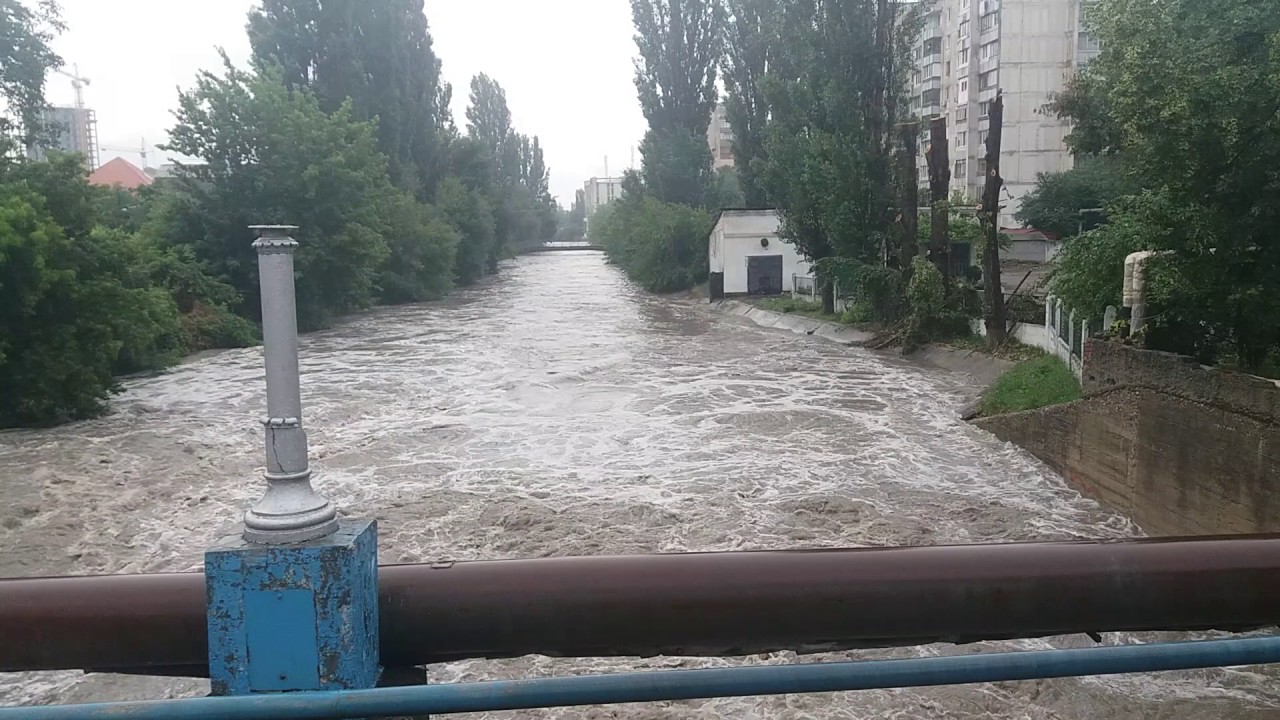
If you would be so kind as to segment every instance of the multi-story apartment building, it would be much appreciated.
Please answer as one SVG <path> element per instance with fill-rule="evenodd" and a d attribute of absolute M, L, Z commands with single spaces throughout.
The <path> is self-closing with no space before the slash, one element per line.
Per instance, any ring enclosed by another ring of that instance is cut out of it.
<path fill-rule="evenodd" d="M 713 168 L 718 169 L 725 167 L 732 167 L 734 163 L 734 158 L 732 146 L 733 138 L 732 129 L 727 117 L 726 107 L 724 103 L 718 103 L 714 111 L 707 132 L 708 143 L 713 157 Z"/>
<path fill-rule="evenodd" d="M 1067 170 L 1074 163 L 1065 143 L 1071 125 L 1043 109 L 1054 93 L 1061 91 L 1070 77 L 1099 51 L 1097 41 L 1082 27 L 1082 13 L 1089 0 L 938 0 L 925 17 L 924 29 L 915 47 L 912 107 L 923 117 L 920 168 L 922 182 L 928 178 L 923 152 L 928 142 L 927 118 L 943 115 L 947 118 L 952 166 L 952 191 L 976 201 L 981 195 L 986 173 L 984 155 L 989 126 L 988 109 L 998 90 L 1003 90 L 1005 105 L 1000 169 L 1009 195 L 1003 201 L 1002 225 L 1011 226 L 1021 197 L 1034 187 L 1037 173 Z"/>

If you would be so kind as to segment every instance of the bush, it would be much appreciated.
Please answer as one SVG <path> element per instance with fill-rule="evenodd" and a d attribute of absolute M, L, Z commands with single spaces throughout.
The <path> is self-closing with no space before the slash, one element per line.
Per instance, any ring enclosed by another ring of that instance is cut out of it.
<path fill-rule="evenodd" d="M 176 305 L 165 290 L 150 285 L 131 237 L 116 231 L 96 230 L 73 239 L 45 208 L 46 199 L 19 185 L 0 186 L 0 426 L 46 425 L 100 414 L 106 398 L 115 388 L 114 372 L 158 368 L 175 361 L 182 351 L 181 327 Z M 67 188 L 84 179 L 66 178 Z"/>
<path fill-rule="evenodd" d="M 1028 410 L 1078 400 L 1081 396 L 1079 383 L 1069 367 L 1058 357 L 1051 355 L 1042 355 L 1018 364 L 1004 373 L 983 397 L 981 411 L 984 416 Z"/>
<path fill-rule="evenodd" d="M 184 343 L 188 353 L 217 348 L 228 348 L 249 347 L 259 344 L 261 340 L 259 329 L 255 324 L 237 315 L 224 306 L 197 304 L 190 312 L 182 316 L 182 323 Z"/>
<path fill-rule="evenodd" d="M 901 272 L 885 266 L 862 263 L 848 258 L 835 257 L 820 260 L 814 265 L 818 276 L 835 280 L 842 297 L 848 301 L 850 309 L 858 308 L 847 322 L 872 322 L 889 323 L 897 321 L 902 315 L 904 303 Z"/>
<path fill-rule="evenodd" d="M 708 237 L 713 219 L 706 211 L 688 206 L 663 202 L 652 197 L 626 197 L 613 203 L 611 207 L 597 212 L 591 220 L 589 231 L 591 240 L 603 247 L 609 260 L 623 269 L 630 278 L 651 292 L 670 292 L 689 288 L 706 281 L 708 273 Z"/>

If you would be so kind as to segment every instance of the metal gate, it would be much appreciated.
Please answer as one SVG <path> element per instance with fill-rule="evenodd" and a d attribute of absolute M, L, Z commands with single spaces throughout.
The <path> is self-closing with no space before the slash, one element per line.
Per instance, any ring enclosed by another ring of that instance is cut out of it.
<path fill-rule="evenodd" d="M 753 256 L 747 258 L 747 290 L 750 295 L 771 295 L 783 293 L 783 258 L 780 254 L 770 256 Z"/>

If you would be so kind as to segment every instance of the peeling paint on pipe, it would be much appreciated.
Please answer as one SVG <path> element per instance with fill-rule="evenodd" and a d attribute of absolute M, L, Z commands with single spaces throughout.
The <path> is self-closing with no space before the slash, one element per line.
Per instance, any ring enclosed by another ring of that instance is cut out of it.
<path fill-rule="evenodd" d="M 1159 630 L 1246 630 L 1280 623 L 1280 535 L 1214 538 L 572 558 L 384 566 L 379 570 L 382 662 L 391 668 L 468 658 L 514 657 L 533 653 L 557 656 L 739 655 L 785 649 L 808 653 L 835 649 L 1044 636 L 1088 632 Z M 0 580 L 0 671 L 79 668 L 118 672 L 201 675 L 207 672 L 203 575 L 196 574 Z"/>

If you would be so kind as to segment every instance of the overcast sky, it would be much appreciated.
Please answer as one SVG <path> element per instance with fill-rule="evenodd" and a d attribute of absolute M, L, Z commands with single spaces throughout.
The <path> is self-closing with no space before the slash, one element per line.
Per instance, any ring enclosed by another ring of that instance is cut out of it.
<path fill-rule="evenodd" d="M 505 87 L 517 131 L 541 137 L 551 171 L 551 190 L 567 206 L 587 178 L 605 175 L 605 156 L 612 175 L 628 166 L 645 128 L 632 81 L 633 35 L 628 0 L 426 0 L 426 11 L 446 80 L 454 85 L 454 114 L 463 128 L 469 81 L 474 74 L 485 71 Z M 73 65 L 92 82 L 85 90 L 86 105 L 96 111 L 102 162 L 120 155 L 139 165 L 142 139 L 151 147 L 147 163 L 157 165 L 165 158 L 154 146 L 163 143 L 172 124 L 178 87 L 190 87 L 198 70 L 218 67 L 217 47 L 224 48 L 236 63 L 245 64 L 250 53 L 243 25 L 254 0 L 61 0 L 68 30 L 54 45 L 71 71 Z M 48 98 L 53 104 L 73 104 L 74 92 L 69 79 L 55 75 L 49 83 Z"/>

